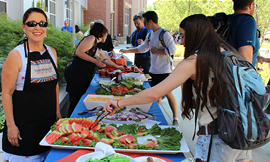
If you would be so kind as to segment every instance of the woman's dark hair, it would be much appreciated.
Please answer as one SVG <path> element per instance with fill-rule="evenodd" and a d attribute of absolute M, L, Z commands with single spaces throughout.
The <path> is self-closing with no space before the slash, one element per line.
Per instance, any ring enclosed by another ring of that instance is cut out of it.
<path fill-rule="evenodd" d="M 148 23 L 151 19 L 154 23 L 156 23 L 157 25 L 158 21 L 158 17 L 155 11 L 149 11 L 145 12 L 142 16 Z"/>
<path fill-rule="evenodd" d="M 184 58 L 188 58 L 188 57 L 197 53 L 196 70 L 196 77 L 194 82 L 196 86 L 195 90 L 197 94 L 201 94 L 203 99 L 201 109 L 207 104 L 209 99 L 211 106 L 215 107 L 217 102 L 226 99 L 226 95 L 229 96 L 225 87 L 232 86 L 227 80 L 225 76 L 226 68 L 220 50 L 220 46 L 226 50 L 230 50 L 236 53 L 236 50 L 227 43 L 219 36 L 216 33 L 209 19 L 205 15 L 199 14 L 195 14 L 197 15 L 192 15 L 184 19 L 180 24 L 180 28 L 184 29 L 185 33 L 185 47 Z M 193 96 L 192 85 L 193 80 L 189 79 L 183 84 L 182 89 L 182 107 L 183 107 L 182 116 L 190 119 L 194 116 L 193 108 L 197 107 L 198 103 L 197 103 L 199 95 L 197 97 Z M 212 87 L 208 90 L 210 74 L 210 71 L 213 71 L 214 79 Z"/>
<path fill-rule="evenodd" d="M 94 23 L 94 24 L 90 31 L 90 35 L 94 35 L 96 38 L 100 38 L 104 36 L 104 33 L 105 35 L 108 31 L 108 30 L 103 24 L 99 23 Z"/>
<path fill-rule="evenodd" d="M 75 25 L 75 33 L 79 33 L 77 32 L 81 31 L 79 27 L 77 26 L 79 25 Z"/>
<path fill-rule="evenodd" d="M 25 23 L 28 18 L 30 14 L 34 12 L 43 14 L 47 22 L 47 16 L 44 11 L 38 8 L 32 7 L 34 8 L 30 8 L 24 13 L 23 18 L 23 23 Z"/>

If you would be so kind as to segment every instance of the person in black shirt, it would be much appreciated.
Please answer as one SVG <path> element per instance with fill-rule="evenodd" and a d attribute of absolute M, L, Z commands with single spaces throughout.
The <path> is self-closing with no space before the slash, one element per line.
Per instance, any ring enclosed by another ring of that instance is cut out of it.
<path fill-rule="evenodd" d="M 103 50 L 109 52 L 114 50 L 114 47 L 112 42 L 112 38 L 110 34 L 108 33 L 107 32 L 107 37 L 104 43 L 102 42 L 98 43 L 97 46 L 98 48 Z M 104 25 L 104 22 L 101 20 L 96 20 L 95 23 L 100 23 Z"/>

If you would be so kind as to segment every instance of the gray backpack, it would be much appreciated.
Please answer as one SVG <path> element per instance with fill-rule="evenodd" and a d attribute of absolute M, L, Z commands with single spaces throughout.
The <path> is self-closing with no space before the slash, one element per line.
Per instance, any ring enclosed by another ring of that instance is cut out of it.
<path fill-rule="evenodd" d="M 217 119 L 214 118 L 206 105 L 207 110 L 210 114 L 213 120 L 212 124 L 212 130 L 217 130 L 219 137 L 232 148 L 242 150 L 248 150 L 260 147 L 264 145 L 270 141 L 270 115 L 264 112 L 269 108 L 270 100 L 270 91 L 269 87 L 265 87 L 261 78 L 251 64 L 240 56 L 230 51 L 222 52 L 224 59 L 225 66 L 227 66 L 227 71 L 226 75 L 228 80 L 232 86 L 226 87 L 223 86 L 222 89 L 227 90 L 232 95 L 225 96 L 226 98 L 223 102 L 217 103 Z M 209 147 L 208 158 L 210 158 L 212 139 L 211 135 L 210 145 Z M 198 107 L 195 114 L 195 122 L 197 122 Z M 202 101 L 202 95 L 198 98 Z M 220 83 L 224 86 L 226 84 Z"/>

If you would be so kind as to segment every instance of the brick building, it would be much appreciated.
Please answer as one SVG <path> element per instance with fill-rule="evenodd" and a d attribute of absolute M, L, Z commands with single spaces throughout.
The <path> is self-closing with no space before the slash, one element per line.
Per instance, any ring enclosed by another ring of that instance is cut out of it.
<path fill-rule="evenodd" d="M 112 36 L 120 32 L 124 37 L 131 34 L 135 29 L 132 19 L 134 15 L 147 10 L 147 0 L 0 0 L 0 12 L 6 12 L 10 18 L 15 20 L 17 19 L 22 20 L 22 15 L 28 8 L 33 7 L 40 7 L 44 10 L 53 26 L 61 28 L 64 24 L 64 20 L 68 19 L 70 21 L 70 25 L 74 24 L 81 25 L 85 25 L 95 20 L 100 19 L 104 21 L 104 24 L 108 29 Z M 75 18 L 72 17 L 74 13 Z M 74 12 L 73 9 L 73 4 L 74 6 Z"/>
<path fill-rule="evenodd" d="M 104 24 L 108 29 L 111 34 L 112 35 L 116 35 L 117 33 L 121 33 L 123 37 L 124 36 L 130 35 L 135 29 L 132 19 L 134 15 L 147 10 L 147 0 L 88 0 L 87 5 L 88 6 L 86 10 L 84 10 L 84 24 L 87 24 L 95 20 L 100 19 L 104 21 Z"/>

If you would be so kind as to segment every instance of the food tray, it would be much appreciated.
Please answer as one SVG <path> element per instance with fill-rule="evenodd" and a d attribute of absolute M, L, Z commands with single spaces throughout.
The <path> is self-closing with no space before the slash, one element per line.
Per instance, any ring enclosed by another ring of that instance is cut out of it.
<path fill-rule="evenodd" d="M 126 109 L 130 110 L 130 109 L 138 107 L 143 110 L 143 111 L 148 112 L 152 104 L 152 102 L 150 103 L 145 104 L 137 105 L 126 106 Z M 123 99 L 126 99 L 133 96 L 134 95 L 125 95 L 125 98 Z"/>
<path fill-rule="evenodd" d="M 94 98 L 99 97 L 112 99 L 115 97 L 112 95 L 93 95 L 89 94 L 91 95 L 87 95 L 83 101 L 84 105 L 85 103 L 86 108 L 90 110 L 98 106 L 105 106 L 105 104 L 109 101 L 105 102 L 99 102 L 87 101 L 89 97 L 90 98 Z"/>
<path fill-rule="evenodd" d="M 189 149 L 185 140 L 183 136 L 180 142 L 181 144 L 179 150 L 155 150 L 131 149 L 122 149 L 116 148 L 114 149 L 116 152 L 120 152 L 137 153 L 150 153 L 167 154 L 175 154 L 185 152 L 189 152 Z M 51 129 L 40 142 L 39 144 L 42 146 L 48 146 L 59 149 L 88 149 L 93 150 L 96 148 L 94 147 L 88 147 L 78 146 L 74 146 L 58 145 L 48 144 L 45 139 L 47 135 L 47 134 L 51 133 Z M 174 128 L 180 132 L 181 132 L 179 128 L 180 127 L 174 126 L 164 125 L 160 125 L 161 130 L 162 129 L 170 127 L 176 127 Z M 142 136 L 144 137 L 137 137 L 140 138 L 144 138 L 147 136 Z"/>
<path fill-rule="evenodd" d="M 148 81 L 148 79 L 145 79 L 147 78 L 143 75 L 145 74 L 135 73 L 126 73 L 128 74 L 122 73 L 122 78 L 125 79 L 130 78 L 128 77 L 141 79 L 142 82 Z"/>

